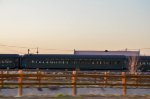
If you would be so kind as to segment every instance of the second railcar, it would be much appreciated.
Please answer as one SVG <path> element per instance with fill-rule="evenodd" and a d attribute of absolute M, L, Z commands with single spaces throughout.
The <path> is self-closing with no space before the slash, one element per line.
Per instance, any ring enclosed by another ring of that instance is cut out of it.
<path fill-rule="evenodd" d="M 17 54 L 0 54 L 0 69 L 18 69 L 20 65 L 20 56 Z"/>
<path fill-rule="evenodd" d="M 150 56 L 140 56 L 139 59 L 137 67 L 138 67 L 137 70 L 143 72 L 150 72 Z"/>
<path fill-rule="evenodd" d="M 76 69 L 85 70 L 128 70 L 128 64 L 127 60 L 128 60 L 125 56 L 103 55 L 64 55 L 56 54 L 58 55 L 50 54 L 37 54 L 39 55 L 33 54 L 29 54 L 31 55 L 24 55 L 22 59 L 21 68 L 26 69 L 55 69 L 60 70 L 65 69 L 72 70 Z"/>

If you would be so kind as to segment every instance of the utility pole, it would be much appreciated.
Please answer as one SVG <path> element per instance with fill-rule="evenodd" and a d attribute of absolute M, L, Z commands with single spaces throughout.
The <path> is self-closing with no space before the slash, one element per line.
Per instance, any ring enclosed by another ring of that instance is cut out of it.
<path fill-rule="evenodd" d="M 37 53 L 36 51 L 37 55 L 39 53 L 38 48 L 37 46 Z"/>
<path fill-rule="evenodd" d="M 28 54 L 30 54 L 30 49 L 28 49 Z"/>

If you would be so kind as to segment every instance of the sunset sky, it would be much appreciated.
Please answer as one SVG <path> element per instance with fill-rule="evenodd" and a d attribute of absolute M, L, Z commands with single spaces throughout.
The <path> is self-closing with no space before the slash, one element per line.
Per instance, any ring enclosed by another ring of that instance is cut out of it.
<path fill-rule="evenodd" d="M 22 53 L 22 54 L 27 52 L 27 48 L 34 48 L 39 47 L 40 53 L 73 53 L 69 50 L 106 50 L 104 49 L 111 50 L 122 50 L 126 48 L 131 49 L 141 49 L 142 54 L 150 54 L 150 49 L 142 49 L 145 48 L 150 48 L 150 0 L 0 0 L 0 53 Z M 31 49 L 32 54 L 36 52 L 35 49 Z M 45 50 L 47 49 L 60 49 L 58 50 Z M 28 47 L 26 48 L 19 48 L 21 47 Z M 6 44 L 8 46 L 2 46 Z"/>

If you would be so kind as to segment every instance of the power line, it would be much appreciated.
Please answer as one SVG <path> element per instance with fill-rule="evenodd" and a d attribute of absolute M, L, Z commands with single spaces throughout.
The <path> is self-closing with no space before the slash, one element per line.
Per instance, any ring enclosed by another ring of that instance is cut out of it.
<path fill-rule="evenodd" d="M 63 49 L 46 49 L 40 48 L 38 49 L 44 50 L 48 50 L 61 51 L 74 51 L 72 50 L 65 49 L 67 50 Z"/>
<path fill-rule="evenodd" d="M 141 50 L 150 50 L 150 48 L 141 48 Z"/>
<path fill-rule="evenodd" d="M 31 49 L 37 49 L 37 47 L 31 47 L 33 48 L 29 47 L 17 46 L 12 46 L 8 45 L 0 44 L 0 46 L 9 47 L 18 48 Z M 51 49 L 39 48 L 38 46 L 38 49 L 43 50 L 47 50 L 60 51 L 72 51 L 74 50 L 62 49 Z"/>
<path fill-rule="evenodd" d="M 0 46 L 9 47 L 20 48 L 24 48 L 33 49 L 37 49 L 35 48 L 26 47 L 20 46 L 12 46 L 8 45 L 0 44 Z"/>
<path fill-rule="evenodd" d="M 56 51 L 61 51 L 68 52 L 73 51 L 75 50 L 65 49 L 48 49 L 44 48 L 36 47 L 32 47 L 18 46 L 13 46 L 2 44 L 0 44 L 0 46 L 13 48 L 17 48 L 30 49 L 37 49 L 38 48 L 39 50 L 43 50 Z M 150 48 L 141 48 L 139 49 L 127 49 L 130 50 L 150 50 Z M 18 52 L 17 50 L 16 52 Z M 12 49 L 11 48 L 11 50 L 12 50 Z M 22 53 L 22 52 L 21 51 L 21 53 Z"/>
<path fill-rule="evenodd" d="M 12 52 L 24 54 L 23 52 L 12 49 L 7 47 L 6 49 L 6 47 L 2 49 L 8 50 Z"/>

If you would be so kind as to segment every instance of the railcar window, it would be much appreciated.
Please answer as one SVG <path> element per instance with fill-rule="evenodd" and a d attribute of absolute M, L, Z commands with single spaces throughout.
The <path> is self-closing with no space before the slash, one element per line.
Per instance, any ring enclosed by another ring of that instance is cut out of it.
<path fill-rule="evenodd" d="M 49 63 L 52 64 L 52 61 L 50 59 Z"/>
<path fill-rule="evenodd" d="M 61 60 L 61 64 L 64 64 L 63 61 L 64 60 Z"/>
<path fill-rule="evenodd" d="M 84 60 L 81 60 L 81 64 L 84 64 L 85 63 Z"/>
<path fill-rule="evenodd" d="M 50 63 L 51 64 L 53 64 L 53 60 L 51 58 Z"/>
<path fill-rule="evenodd" d="M 15 62 L 18 62 L 20 60 L 16 59 L 15 58 Z"/>
<path fill-rule="evenodd" d="M 115 61 L 114 64 L 117 65 L 117 61 Z"/>
<path fill-rule="evenodd" d="M 56 64 L 59 64 L 59 59 L 56 59 Z"/>
<path fill-rule="evenodd" d="M 36 60 L 35 63 L 38 64 L 38 60 Z"/>
<path fill-rule="evenodd" d="M 94 64 L 94 60 L 91 60 L 91 64 Z"/>
<path fill-rule="evenodd" d="M 93 61 L 89 60 L 89 64 L 92 64 L 92 62 Z"/>
<path fill-rule="evenodd" d="M 141 64 L 142 65 L 144 65 L 146 63 L 142 61 Z"/>
<path fill-rule="evenodd" d="M 140 60 L 139 64 L 142 65 L 142 62 Z"/>
<path fill-rule="evenodd" d="M 34 59 L 33 61 L 32 59 L 31 63 L 35 63 Z"/>
<path fill-rule="evenodd" d="M 99 64 L 99 61 L 96 61 L 96 64 Z"/>
<path fill-rule="evenodd" d="M 72 64 L 75 64 L 75 59 L 73 59 L 72 62 Z"/>
<path fill-rule="evenodd" d="M 45 61 L 41 60 L 41 64 L 45 63 L 43 62 Z"/>
<path fill-rule="evenodd" d="M 76 64 L 79 64 L 79 60 L 77 59 L 75 60 Z"/>
<path fill-rule="evenodd" d="M 75 64 L 78 64 L 78 60 L 76 58 L 74 61 Z"/>
<path fill-rule="evenodd" d="M 146 65 L 148 65 L 148 62 L 146 62 Z"/>
<path fill-rule="evenodd" d="M 63 60 L 61 60 L 61 64 L 64 64 Z"/>
<path fill-rule="evenodd" d="M 113 63 L 110 61 L 107 63 L 110 65 Z"/>
<path fill-rule="evenodd" d="M 65 64 L 68 64 L 68 59 L 66 59 L 65 62 Z"/>
<path fill-rule="evenodd" d="M 54 64 L 54 61 L 52 59 L 51 64 Z"/>
<path fill-rule="evenodd" d="M 61 60 L 58 60 L 58 64 L 61 64 Z"/>
<path fill-rule="evenodd" d="M 53 64 L 57 63 L 56 62 L 55 58 L 53 61 Z"/>
<path fill-rule="evenodd" d="M 115 62 L 111 61 L 111 65 L 114 65 L 114 63 Z"/>
<path fill-rule="evenodd" d="M 74 59 L 73 62 L 75 64 L 77 64 L 77 59 Z"/>
<path fill-rule="evenodd" d="M 86 64 L 89 64 L 89 60 L 87 58 L 86 60 Z"/>
<path fill-rule="evenodd" d="M 147 65 L 150 65 L 150 62 L 148 60 Z"/>
<path fill-rule="evenodd" d="M 105 64 L 105 61 L 103 59 L 102 64 Z"/>
<path fill-rule="evenodd" d="M 120 64 L 120 61 L 117 61 L 117 64 Z"/>
<path fill-rule="evenodd" d="M 48 64 L 50 62 L 47 61 L 44 63 Z"/>
<path fill-rule="evenodd" d="M 142 65 L 146 65 L 146 62 L 142 62 Z"/>
<path fill-rule="evenodd" d="M 100 64 L 100 60 L 97 60 L 97 64 L 101 65 Z"/>
<path fill-rule="evenodd" d="M 68 59 L 68 63 L 69 65 L 71 60 L 69 59 Z"/>
<path fill-rule="evenodd" d="M 95 59 L 94 62 L 93 60 L 94 64 L 97 64 L 97 61 Z"/>
<path fill-rule="evenodd" d="M 80 61 L 81 60 L 78 60 L 78 64 L 81 64 Z"/>
<path fill-rule="evenodd" d="M 102 63 L 102 61 L 99 61 L 100 66 Z"/>
<path fill-rule="evenodd" d="M 108 61 L 107 64 L 110 65 L 111 65 L 111 61 Z"/>
<path fill-rule="evenodd" d="M 142 62 L 143 65 L 147 65 L 146 64 L 145 60 L 144 62 Z"/>
<path fill-rule="evenodd" d="M 56 60 L 56 64 L 59 64 L 59 60 L 57 58 Z"/>
<path fill-rule="evenodd" d="M 0 60 L 0 63 L 4 64 L 7 63 L 7 64 L 12 63 L 12 60 L 5 59 L 7 60 Z"/>
<path fill-rule="evenodd" d="M 110 63 L 107 61 L 104 63 L 107 65 Z"/>
<path fill-rule="evenodd" d="M 1 62 L 2 63 L 4 63 L 3 59 Z"/>
<path fill-rule="evenodd" d="M 88 60 L 85 60 L 85 64 L 88 64 Z"/>
<path fill-rule="evenodd" d="M 144 62 L 142 60 L 141 64 L 142 66 Z"/>
<path fill-rule="evenodd" d="M 81 63 L 81 64 L 85 64 L 85 62 L 82 58 Z"/>
<path fill-rule="evenodd" d="M 69 64 L 73 64 L 73 60 L 71 58 L 69 61 Z"/>

